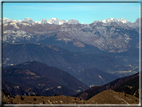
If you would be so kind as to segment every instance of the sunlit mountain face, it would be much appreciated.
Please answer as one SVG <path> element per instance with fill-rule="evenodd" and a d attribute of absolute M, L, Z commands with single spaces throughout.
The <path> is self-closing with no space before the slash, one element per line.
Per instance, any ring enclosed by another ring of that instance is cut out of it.
<path fill-rule="evenodd" d="M 29 18 L 25 18 L 23 21 L 4 18 L 3 23 L 3 41 L 6 42 L 10 43 L 25 42 L 31 42 L 38 43 L 51 44 L 59 46 L 66 49 L 74 46 L 75 47 L 80 47 L 84 48 L 87 45 L 95 46 L 96 47 L 103 51 L 108 52 L 115 53 L 119 53 L 127 51 L 133 48 L 138 48 L 139 40 L 139 20 L 141 19 L 138 19 L 133 23 L 130 22 L 124 19 L 125 18 L 119 19 L 111 18 L 100 21 L 95 21 L 90 24 L 82 24 L 78 21 L 74 19 L 68 20 L 70 21 L 60 20 L 56 18 L 52 18 L 48 20 L 44 19 L 41 20 L 41 22 L 36 22 Z"/>

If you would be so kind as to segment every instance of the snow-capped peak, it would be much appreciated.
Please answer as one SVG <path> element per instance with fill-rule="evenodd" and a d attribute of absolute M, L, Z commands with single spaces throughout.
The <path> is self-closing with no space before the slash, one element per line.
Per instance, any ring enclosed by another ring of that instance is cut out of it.
<path fill-rule="evenodd" d="M 11 19 L 4 17 L 3 22 L 4 23 L 12 22 L 14 20 L 12 19 Z"/>
<path fill-rule="evenodd" d="M 30 18 L 25 18 L 23 21 L 30 23 L 36 23 Z"/>
<path fill-rule="evenodd" d="M 118 22 L 117 19 L 113 18 L 109 18 L 108 21 L 109 22 Z"/>
<path fill-rule="evenodd" d="M 56 18 L 51 18 L 51 19 L 55 20 L 59 20 Z"/>
<path fill-rule="evenodd" d="M 47 20 L 44 18 L 40 21 L 34 21 L 30 18 L 25 18 L 23 21 L 28 23 L 35 24 L 33 23 L 42 24 L 48 24 L 46 23 L 51 24 L 61 25 L 65 23 L 72 24 L 77 24 L 80 22 L 78 20 L 72 19 L 65 21 L 67 20 L 60 20 L 56 18 L 51 18 Z M 5 17 L 4 16 L 3 23 L 6 23 L 11 22 L 18 23 L 22 22 L 22 20 L 17 20 L 9 19 Z"/>
<path fill-rule="evenodd" d="M 109 22 L 105 19 L 101 21 L 104 23 L 105 23 Z"/>
<path fill-rule="evenodd" d="M 39 21 L 35 21 L 35 23 L 40 24 L 42 23 Z"/>
<path fill-rule="evenodd" d="M 46 23 L 51 24 L 61 25 L 65 23 L 72 24 L 79 24 L 79 21 L 74 19 L 66 20 L 60 20 L 56 18 L 51 18 L 47 20 L 44 18 L 40 21 L 34 21 L 30 18 L 24 18 L 26 19 L 22 20 L 28 23 L 35 24 L 33 23 L 44 24 L 48 24 Z M 123 18 L 119 18 L 118 20 L 114 18 L 110 18 L 106 19 L 97 21 L 94 21 L 94 23 L 97 22 L 107 23 L 116 22 L 126 23 L 130 22 L 128 21 L 127 20 Z M 3 25 L 5 23 L 12 22 L 17 23 L 21 23 L 23 21 L 20 20 L 15 20 L 4 17 L 3 21 Z"/>
<path fill-rule="evenodd" d="M 119 17 L 118 22 L 127 23 L 127 20 L 123 18 L 120 19 Z"/>
<path fill-rule="evenodd" d="M 69 24 L 78 24 L 80 22 L 78 20 L 72 19 L 66 22 Z"/>
<path fill-rule="evenodd" d="M 7 20 L 9 18 L 4 17 L 4 20 Z"/>
<path fill-rule="evenodd" d="M 51 24 L 55 24 L 60 25 L 64 23 L 66 23 L 66 21 L 64 20 L 60 20 L 56 18 L 49 18 L 51 19 L 47 20 L 47 23 Z"/>
<path fill-rule="evenodd" d="M 32 19 L 31 18 L 25 18 L 24 21 L 28 21 Z"/>
<path fill-rule="evenodd" d="M 46 24 L 47 22 L 47 21 L 44 17 L 41 21 L 41 24 Z"/>
<path fill-rule="evenodd" d="M 108 20 L 106 19 L 100 21 L 104 23 L 114 22 L 118 22 L 127 23 L 127 20 L 123 18 L 120 19 L 120 17 L 118 20 L 114 18 L 109 18 Z"/>

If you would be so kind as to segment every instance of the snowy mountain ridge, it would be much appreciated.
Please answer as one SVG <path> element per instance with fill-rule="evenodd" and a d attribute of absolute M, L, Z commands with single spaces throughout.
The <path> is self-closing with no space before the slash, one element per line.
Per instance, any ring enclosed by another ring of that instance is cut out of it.
<path fill-rule="evenodd" d="M 109 18 L 108 20 L 106 19 L 100 21 L 104 23 L 114 22 L 118 22 L 127 23 L 128 21 L 126 19 L 122 18 L 121 19 L 119 18 L 118 20 L 114 18 Z"/>
<path fill-rule="evenodd" d="M 33 24 L 48 24 L 46 23 L 51 24 L 61 25 L 65 23 L 72 24 L 79 24 L 79 21 L 74 19 L 66 20 L 68 21 L 64 20 L 60 20 L 56 18 L 51 18 L 47 20 L 44 18 L 40 21 L 35 21 L 30 18 L 26 18 L 22 21 L 23 20 L 15 20 L 4 17 L 3 22 L 3 24 L 10 22 L 17 23 L 25 22 Z M 96 20 L 93 22 L 99 22 L 106 23 L 117 22 L 128 23 L 132 23 L 123 18 L 115 19 L 117 18 L 107 18 L 109 19 L 100 20 Z"/>

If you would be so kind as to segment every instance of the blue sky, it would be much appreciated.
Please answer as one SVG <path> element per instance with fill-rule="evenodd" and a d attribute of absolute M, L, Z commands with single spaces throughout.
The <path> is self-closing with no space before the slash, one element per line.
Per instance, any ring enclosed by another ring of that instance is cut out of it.
<path fill-rule="evenodd" d="M 41 21 L 42 18 L 48 19 L 53 18 L 57 18 L 61 20 L 64 19 L 64 20 L 75 19 L 79 21 L 81 23 L 91 23 L 96 20 L 101 20 L 110 18 L 114 18 L 118 19 L 120 18 L 124 18 L 129 21 L 134 22 L 139 16 L 139 8 L 140 4 L 138 3 L 3 3 L 3 17 L 9 18 L 10 19 L 23 20 L 28 17 L 35 21 Z"/>

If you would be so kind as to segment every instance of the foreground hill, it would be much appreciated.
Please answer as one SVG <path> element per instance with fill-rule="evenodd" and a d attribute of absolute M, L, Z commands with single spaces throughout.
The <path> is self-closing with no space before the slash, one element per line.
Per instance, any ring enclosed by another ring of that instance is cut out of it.
<path fill-rule="evenodd" d="M 116 92 L 112 90 L 108 90 L 104 91 L 96 95 L 88 100 L 87 103 L 94 104 L 139 104 L 139 99 L 137 97 L 124 93 Z"/>
<path fill-rule="evenodd" d="M 138 91 L 139 87 L 138 88 L 139 84 L 139 81 L 135 82 L 135 81 L 132 80 L 139 80 L 139 73 L 135 73 L 137 74 L 133 74 L 133 75 L 121 78 L 119 78 L 111 82 L 101 86 L 96 86 L 92 87 L 89 89 L 74 96 L 77 97 L 87 100 L 99 93 L 105 90 L 109 90 L 112 89 L 112 90 L 114 89 L 118 91 L 118 89 L 123 89 L 124 90 L 120 90 L 123 91 L 127 93 L 127 92 L 128 91 L 124 89 L 122 88 L 125 88 L 120 86 L 126 83 L 127 84 L 127 86 L 127 90 L 128 89 L 128 87 L 132 87 L 133 88 L 128 90 L 132 90 L 129 92 L 129 94 L 134 95 L 134 93 Z M 129 81 L 133 81 L 134 82 L 132 82 L 133 86 L 129 86 L 131 84 L 128 84 L 127 83 Z M 139 96 L 138 94 L 135 96 Z"/>
<path fill-rule="evenodd" d="M 74 91 L 58 83 L 51 80 L 46 77 L 27 69 L 23 69 L 11 67 L 6 67 L 8 68 L 4 68 L 2 73 L 3 79 L 3 83 L 2 85 L 4 89 L 5 90 L 13 95 L 28 95 L 32 94 L 37 95 L 44 95 L 53 96 L 54 94 L 61 95 L 71 95 L 75 93 Z"/>
<path fill-rule="evenodd" d="M 133 95 L 137 97 L 139 97 L 139 76 L 137 76 L 135 77 L 130 79 L 123 83 L 118 87 L 114 89 L 115 91 L 119 92 L 123 92 L 128 94 Z"/>
<path fill-rule="evenodd" d="M 4 104 L 50 104 L 47 106 L 55 106 L 52 104 L 60 104 L 59 106 L 61 106 L 61 104 L 70 104 L 74 104 L 74 106 L 78 106 L 75 104 L 83 104 L 80 106 L 90 106 L 87 104 L 127 104 L 125 105 L 132 104 L 139 104 L 139 100 L 138 98 L 131 95 L 119 92 L 116 92 L 112 90 L 107 90 L 105 91 L 104 91 L 96 95 L 90 99 L 88 100 L 84 100 L 79 98 L 67 96 L 54 96 L 50 97 L 44 96 L 14 96 L 8 95 L 8 94 L 3 92 L 2 95 L 3 100 L 2 98 L 3 105 Z"/>
<path fill-rule="evenodd" d="M 80 92 L 85 90 L 89 88 L 89 87 L 84 84 L 80 81 L 68 73 L 56 67 L 51 67 L 43 63 L 35 61 L 28 61 L 30 62 L 26 62 L 21 64 L 19 64 L 8 68 L 11 69 L 16 68 L 29 70 L 35 73 L 45 77 L 62 85 L 69 88 L 70 89 L 76 92 Z"/>

